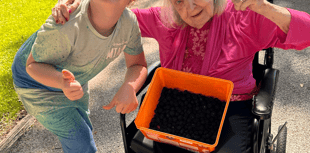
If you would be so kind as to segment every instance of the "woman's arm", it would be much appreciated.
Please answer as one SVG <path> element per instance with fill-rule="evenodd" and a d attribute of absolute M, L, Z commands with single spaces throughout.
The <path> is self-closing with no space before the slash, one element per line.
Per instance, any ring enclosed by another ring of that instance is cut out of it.
<path fill-rule="evenodd" d="M 291 20 L 291 15 L 289 11 L 286 8 L 275 5 L 268 2 L 267 3 L 260 7 L 259 10 L 254 11 L 264 16 L 275 23 L 283 32 L 287 34 L 288 32 Z"/>
<path fill-rule="evenodd" d="M 155 8 L 141 9 L 132 9 L 131 11 L 135 13 L 136 16 L 139 23 L 139 27 L 141 32 L 142 37 L 147 37 L 154 38 L 156 39 L 161 37 L 163 32 L 167 30 L 161 22 L 159 13 L 159 7 L 153 7 Z M 79 5 L 81 0 L 62 0 L 61 2 L 56 4 L 54 8 L 52 10 L 52 15 L 55 20 L 57 24 L 63 24 L 63 26 L 66 22 L 64 19 L 69 20 L 70 16 L 68 15 L 70 14 L 69 10 L 75 10 Z M 68 9 L 68 5 L 70 5 L 70 9 Z"/>
<path fill-rule="evenodd" d="M 287 34 L 288 32 L 291 20 L 291 15 L 289 11 L 286 8 L 272 4 L 266 0 L 233 0 L 234 5 L 236 10 L 246 10 L 246 8 L 248 8 L 255 12 L 264 16 L 276 24 L 283 32 Z"/>

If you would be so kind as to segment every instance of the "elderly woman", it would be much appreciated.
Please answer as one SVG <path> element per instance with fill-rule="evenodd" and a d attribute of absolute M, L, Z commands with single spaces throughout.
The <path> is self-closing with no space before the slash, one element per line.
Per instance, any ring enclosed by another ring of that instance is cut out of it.
<path fill-rule="evenodd" d="M 163 7 L 153 7 L 146 9 L 132 9 L 137 17 L 142 36 L 156 39 L 159 44 L 160 59 L 162 67 L 219 78 L 230 80 L 234 83 L 233 95 L 231 97 L 231 102 L 225 120 L 219 143 L 214 152 L 221 152 L 225 153 L 230 152 L 236 153 L 243 152 L 252 152 L 250 141 L 251 125 L 250 121 L 254 118 L 251 112 L 251 107 L 252 97 L 260 90 L 252 74 L 252 63 L 255 53 L 263 49 L 271 47 L 300 50 L 310 46 L 310 15 L 306 13 L 291 9 L 285 8 L 272 4 L 265 0 L 164 0 L 165 4 Z M 165 145 L 156 145 L 160 148 L 163 146 L 167 149 Z M 64 6 L 62 6 L 64 11 L 68 9 Z"/>

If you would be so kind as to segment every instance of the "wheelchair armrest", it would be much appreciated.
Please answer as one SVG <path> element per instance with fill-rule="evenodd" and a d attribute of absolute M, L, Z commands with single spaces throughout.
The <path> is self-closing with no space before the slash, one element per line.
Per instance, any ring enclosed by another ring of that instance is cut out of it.
<path fill-rule="evenodd" d="M 272 109 L 276 86 L 278 78 L 279 72 L 280 71 L 275 69 L 269 68 L 268 67 L 265 71 L 265 74 L 263 80 L 262 78 L 261 87 L 259 93 L 255 96 L 254 97 L 253 101 L 252 110 L 253 114 L 257 115 L 261 120 L 269 119 L 271 116 Z"/>

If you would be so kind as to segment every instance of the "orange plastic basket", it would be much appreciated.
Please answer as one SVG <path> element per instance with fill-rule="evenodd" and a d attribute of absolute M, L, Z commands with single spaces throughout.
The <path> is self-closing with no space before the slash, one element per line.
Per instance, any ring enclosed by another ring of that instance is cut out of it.
<path fill-rule="evenodd" d="M 196 152 L 204 152 L 208 151 L 212 153 L 217 145 L 219 140 L 222 127 L 225 117 L 230 100 L 233 88 L 233 84 L 231 81 L 217 78 L 183 72 L 166 68 L 160 67 L 156 71 L 151 82 L 143 102 L 135 120 L 135 123 L 138 129 L 143 133 L 146 138 L 159 142 L 171 144 L 180 147 Z M 207 96 L 212 96 L 226 102 L 225 108 L 223 114 L 217 135 L 216 140 L 214 144 L 209 144 L 171 134 L 149 129 L 149 125 L 155 113 L 154 112 L 157 106 L 163 87 L 172 88 L 176 88 L 182 91 L 187 90 L 193 93 L 200 94 Z"/>

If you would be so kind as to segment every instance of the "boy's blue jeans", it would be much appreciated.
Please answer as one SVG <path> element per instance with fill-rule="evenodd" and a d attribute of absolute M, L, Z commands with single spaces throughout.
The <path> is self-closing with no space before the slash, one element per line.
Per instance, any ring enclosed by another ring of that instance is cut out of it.
<path fill-rule="evenodd" d="M 93 153 L 97 151 L 95 143 L 93 138 L 92 131 L 92 126 L 90 121 L 88 117 L 89 112 L 88 109 L 88 102 L 89 96 L 87 92 L 82 98 L 76 101 L 71 101 L 64 96 L 62 92 L 50 92 L 46 90 L 38 89 L 33 89 L 19 88 L 14 85 L 16 91 L 19 97 L 28 113 L 34 116 L 43 126 L 56 135 L 57 135 L 62 145 L 63 151 L 66 153 Z M 84 91 L 87 91 L 87 87 L 83 88 Z"/>

